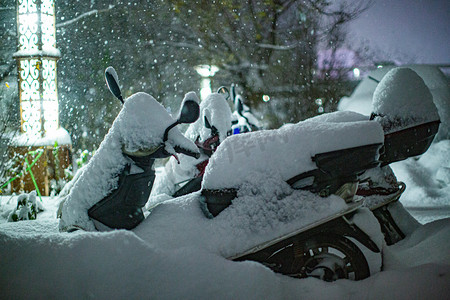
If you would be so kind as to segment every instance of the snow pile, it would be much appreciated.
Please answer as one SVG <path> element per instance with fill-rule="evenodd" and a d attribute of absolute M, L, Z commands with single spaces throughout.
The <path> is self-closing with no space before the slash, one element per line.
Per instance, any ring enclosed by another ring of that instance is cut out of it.
<path fill-rule="evenodd" d="M 32 134 L 23 133 L 17 136 L 15 136 L 11 142 L 12 145 L 17 146 L 41 146 L 54 145 L 56 141 L 60 145 L 72 145 L 71 138 L 69 134 L 64 128 L 60 127 L 58 129 L 48 132 L 42 138 L 39 134 L 30 135 Z"/>
<path fill-rule="evenodd" d="M 111 128 L 112 133 L 116 127 L 119 131 L 120 141 L 127 152 L 132 152 L 144 149 L 151 149 L 162 144 L 163 140 L 163 136 L 165 129 L 175 121 L 167 112 L 165 108 L 150 95 L 141 92 L 133 95 L 126 99 L 124 106 L 117 118 Z M 169 131 L 168 143 L 166 143 L 166 150 L 171 153 L 175 153 L 170 147 L 176 145 L 196 152 L 196 146 L 182 135 L 178 128 L 174 128 Z M 191 99 L 197 102 L 199 101 L 194 91 L 186 94 L 183 101 L 187 99 Z"/>
<path fill-rule="evenodd" d="M 211 221 L 216 227 L 215 232 L 219 234 L 221 240 L 215 243 L 221 246 L 219 254 L 229 257 L 266 242 L 294 232 L 300 228 L 304 228 L 312 224 L 330 216 L 346 210 L 348 207 L 344 200 L 334 195 L 324 198 L 307 191 L 293 189 L 277 175 L 250 172 L 246 181 L 242 183 L 237 196 L 229 207 Z"/>
<path fill-rule="evenodd" d="M 384 139 L 383 131 L 377 122 L 364 121 L 356 122 L 317 122 L 306 121 L 291 125 L 287 125 L 277 130 L 266 130 L 231 136 L 222 143 L 212 157 L 206 169 L 202 188 L 209 189 L 216 189 L 236 187 L 248 179 L 250 171 L 265 173 L 274 176 L 281 176 L 282 180 L 287 180 L 301 173 L 315 169 L 316 165 L 311 158 L 317 154 L 365 145 L 382 143 Z"/>
<path fill-rule="evenodd" d="M 348 208 L 343 200 L 335 196 L 323 198 L 306 191 L 294 190 L 287 184 L 277 177 L 253 174 L 252 180 L 245 182 L 242 190 L 230 206 L 215 218 L 211 219 L 206 218 L 200 207 L 200 193 L 195 193 L 164 202 L 155 207 L 145 221 L 133 230 L 142 239 L 149 241 L 162 248 L 169 249 L 181 247 L 191 248 L 192 247 L 199 248 L 223 257 L 230 257 L 271 240 L 292 232 L 298 229 L 312 224 Z"/>
<path fill-rule="evenodd" d="M 246 224 L 251 224 L 251 211 L 258 217 L 264 215 L 258 210 L 244 210 L 245 201 L 235 203 L 235 218 L 225 210 L 217 219 L 209 220 L 203 216 L 195 196 L 191 195 L 166 202 L 156 207 L 149 217 L 133 231 L 58 233 L 57 219 L 53 216 L 40 214 L 37 220 L 12 223 L 0 222 L 0 250 L 2 261 L 0 276 L 3 297 L 7 299 L 53 298 L 82 299 L 90 298 L 109 299 L 320 299 L 445 299 L 449 293 L 450 271 L 449 267 L 450 219 L 438 221 L 420 227 L 394 246 L 384 247 L 384 270 L 362 281 L 356 282 L 345 280 L 328 283 L 312 278 L 299 280 L 276 274 L 261 264 L 249 261 L 235 262 L 225 259 L 232 249 L 243 248 L 247 238 L 261 233 L 260 238 L 273 227 L 276 232 L 279 225 L 283 223 L 282 215 L 270 224 L 259 224 L 247 229 Z M 276 203 L 276 195 L 289 193 L 288 187 L 282 186 L 268 192 L 264 195 L 272 195 L 268 202 L 270 206 Z M 308 207 L 303 216 L 293 210 L 297 207 L 293 206 L 285 210 L 298 214 L 298 218 L 309 218 L 309 214 L 315 214 L 314 206 Z M 305 198 L 298 198 L 296 206 L 305 203 L 307 192 L 303 191 Z M 253 205 L 259 200 L 254 194 Z M 264 188 L 261 184 L 260 193 Z"/>
<path fill-rule="evenodd" d="M 411 159 L 391 164 L 391 167 L 399 180 L 405 182 L 407 187 L 401 198 L 401 202 L 408 206 L 419 207 L 442 206 L 446 206 L 450 205 L 450 140 L 443 140 L 432 144 L 428 150 L 418 159 Z"/>
<path fill-rule="evenodd" d="M 22 194 L 18 196 L 17 200 L 17 204 L 15 208 L 10 211 L 7 218 L 9 222 L 13 222 L 25 220 L 33 220 L 37 218 L 37 214 L 45 210 L 45 209 L 41 202 L 37 200 L 36 195 L 36 191 L 33 191 L 28 194 Z"/>
<path fill-rule="evenodd" d="M 380 82 L 374 92 L 372 106 L 372 111 L 377 115 L 376 120 L 380 121 L 386 133 L 400 130 L 428 122 L 439 120 L 439 115 L 436 107 L 433 101 L 433 96 L 421 77 L 415 72 L 408 68 L 395 68 L 387 73 Z"/>
<path fill-rule="evenodd" d="M 448 264 L 450 260 L 450 250 L 446 253 L 441 253 L 442 248 L 450 249 L 449 230 L 449 219 L 442 220 L 438 220 L 432 223 L 417 227 L 408 237 L 408 238 L 395 245 L 393 245 L 386 250 L 388 254 L 385 260 L 387 265 L 386 270 L 389 270 L 408 267 L 416 267 L 422 264 Z M 417 253 L 422 253 L 427 254 L 418 261 L 417 260 Z M 431 228 L 434 234 L 430 236 L 429 233 Z M 422 241 L 428 241 L 425 243 Z"/>
<path fill-rule="evenodd" d="M 112 125 L 108 133 L 100 145 L 98 150 L 83 170 L 67 197 L 63 207 L 60 228 L 63 229 L 71 225 L 77 225 L 88 230 L 95 230 L 94 225 L 87 215 L 87 210 L 110 193 L 118 185 L 118 176 L 130 159 L 123 156 L 122 151 L 131 152 L 154 149 L 162 144 L 164 131 L 174 120 L 167 112 L 164 107 L 151 96 L 145 93 L 136 93 L 125 100 L 124 106 Z M 177 128 L 173 128 L 169 132 L 168 140 L 165 144 L 166 150 L 170 153 L 175 153 L 173 146 L 177 145 L 195 152 L 197 148 L 194 143 L 185 138 Z M 195 93 L 188 93 L 185 98 L 196 98 Z"/>
<path fill-rule="evenodd" d="M 413 70 L 419 74 L 425 82 L 425 83 L 430 90 L 433 96 L 433 101 L 437 108 L 441 122 L 438 133 L 435 138 L 435 141 L 446 139 L 450 139 L 450 86 L 448 78 L 436 67 L 429 68 L 431 67 L 424 65 L 419 65 L 414 67 L 413 66 Z"/>

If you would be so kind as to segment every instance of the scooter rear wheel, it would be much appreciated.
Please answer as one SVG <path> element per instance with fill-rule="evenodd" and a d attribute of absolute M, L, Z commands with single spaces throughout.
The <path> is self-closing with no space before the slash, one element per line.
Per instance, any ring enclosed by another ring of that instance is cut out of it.
<path fill-rule="evenodd" d="M 362 252 L 355 244 L 345 237 L 335 234 L 325 233 L 310 237 L 306 239 L 296 239 L 294 243 L 282 249 L 275 251 L 270 258 L 270 262 L 268 265 L 277 265 L 278 267 L 276 271 L 292 277 L 299 278 L 313 277 L 328 281 L 334 281 L 338 279 L 343 279 L 360 280 L 368 277 L 370 274 L 369 266 Z"/>

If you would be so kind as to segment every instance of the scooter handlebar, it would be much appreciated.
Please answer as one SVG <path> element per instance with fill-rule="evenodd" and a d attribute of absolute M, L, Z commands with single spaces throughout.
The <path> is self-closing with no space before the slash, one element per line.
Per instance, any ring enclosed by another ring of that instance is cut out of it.
<path fill-rule="evenodd" d="M 200 152 L 195 152 L 188 149 L 186 149 L 180 146 L 174 146 L 174 150 L 178 153 L 184 154 L 195 158 L 198 159 L 200 156 Z"/>

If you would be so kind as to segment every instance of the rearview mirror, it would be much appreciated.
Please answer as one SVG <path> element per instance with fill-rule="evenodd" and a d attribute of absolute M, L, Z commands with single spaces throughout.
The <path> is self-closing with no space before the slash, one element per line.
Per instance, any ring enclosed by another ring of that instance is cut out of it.
<path fill-rule="evenodd" d="M 164 133 L 163 139 L 164 143 L 168 138 L 168 134 L 170 130 L 171 129 L 177 125 L 184 123 L 191 123 L 195 122 L 198 118 L 200 113 L 200 109 L 198 104 L 196 101 L 188 99 L 183 102 L 179 115 L 177 119 L 174 123 L 167 127 Z"/>
<path fill-rule="evenodd" d="M 184 123 L 191 123 L 195 122 L 198 118 L 200 113 L 200 109 L 198 104 L 196 101 L 192 100 L 185 100 L 181 108 L 179 116 L 177 120 L 178 125 L 179 124 Z"/>
<path fill-rule="evenodd" d="M 122 103 L 123 105 L 124 101 L 118 84 L 118 76 L 114 68 L 110 66 L 105 71 L 105 77 L 107 84 L 108 87 L 112 94 L 119 99 Z"/>
<path fill-rule="evenodd" d="M 228 100 L 230 98 L 230 94 L 229 90 L 224 86 L 222 86 L 216 91 L 218 92 L 216 93 L 223 94 L 226 100 Z"/>

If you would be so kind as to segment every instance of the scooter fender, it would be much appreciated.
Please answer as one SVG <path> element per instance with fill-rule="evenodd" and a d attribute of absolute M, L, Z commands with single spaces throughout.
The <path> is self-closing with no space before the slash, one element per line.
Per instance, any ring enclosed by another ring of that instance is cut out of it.
<path fill-rule="evenodd" d="M 306 234 L 311 235 L 311 236 L 319 233 L 328 232 L 343 236 L 354 238 L 356 240 L 375 253 L 380 253 L 380 249 L 377 245 L 371 238 L 368 234 L 361 229 L 355 224 L 350 221 L 350 220 L 354 214 L 358 213 L 358 210 L 342 216 L 324 224 L 308 231 Z"/>

